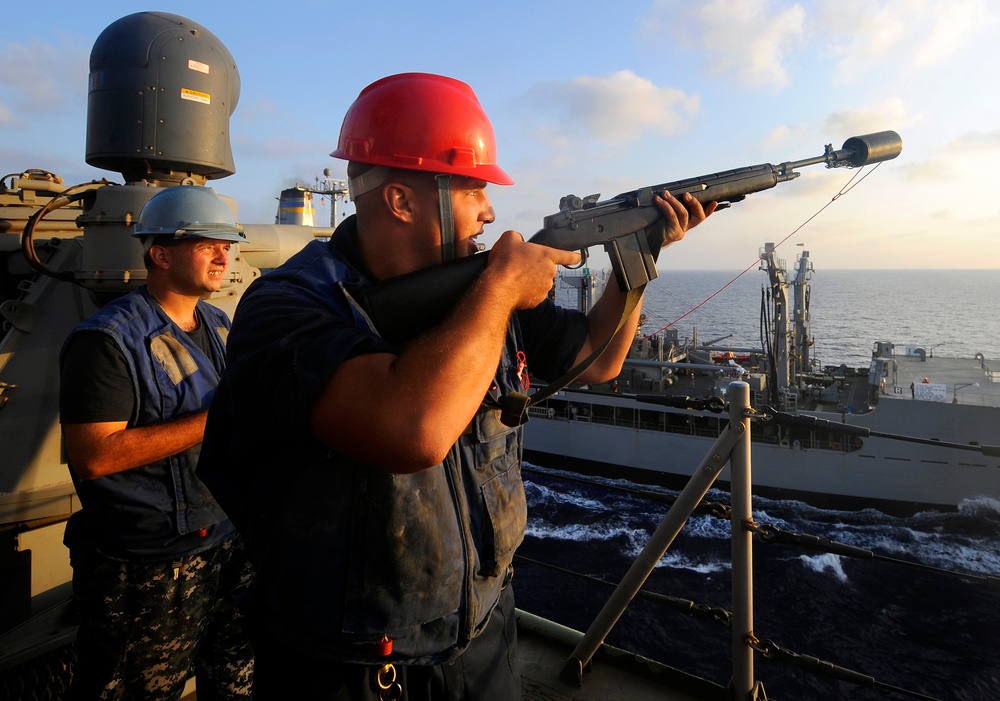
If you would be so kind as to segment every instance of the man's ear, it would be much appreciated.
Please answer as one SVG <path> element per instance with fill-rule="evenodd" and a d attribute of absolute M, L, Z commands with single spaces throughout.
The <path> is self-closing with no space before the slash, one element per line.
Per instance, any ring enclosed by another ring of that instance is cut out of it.
<path fill-rule="evenodd" d="M 416 193 L 410 186 L 396 182 L 391 182 L 383 188 L 382 197 L 390 216 L 400 221 L 412 223 L 415 217 L 417 205 Z"/>
<path fill-rule="evenodd" d="M 168 248 L 154 243 L 149 250 L 149 257 L 156 266 L 162 268 L 167 268 L 170 264 L 170 254 Z"/>

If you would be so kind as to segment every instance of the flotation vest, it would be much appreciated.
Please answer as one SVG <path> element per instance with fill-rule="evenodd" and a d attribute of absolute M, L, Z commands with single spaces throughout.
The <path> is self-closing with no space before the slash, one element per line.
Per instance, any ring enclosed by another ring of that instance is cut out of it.
<path fill-rule="evenodd" d="M 308 432 L 306 408 L 334 371 L 323 357 L 339 330 L 348 327 L 375 346 L 381 341 L 346 294 L 342 283 L 359 283 L 359 274 L 339 253 L 335 243 L 351 220 L 339 227 L 331 242 L 313 241 L 279 268 L 269 272 L 242 297 L 229 341 L 230 363 L 210 413 L 200 473 L 241 530 L 257 572 L 250 609 L 265 633 L 315 656 L 357 663 L 382 663 L 377 642 L 385 635 L 392 640 L 392 661 L 438 663 L 455 658 L 484 627 L 509 577 L 509 566 L 526 526 L 526 503 L 520 471 L 521 429 L 502 425 L 497 410 L 482 407 L 441 464 L 414 474 L 392 474 L 354 461 L 321 444 Z M 513 320 L 496 378 L 499 393 L 521 388 L 516 354 L 521 332 Z M 283 398 L 280 417 L 271 406 L 257 410 L 247 406 L 245 389 L 251 381 L 273 382 Z M 295 314 L 294 328 L 275 333 L 283 309 Z M 315 357 L 305 366 L 302 357 L 310 353 Z"/>
<path fill-rule="evenodd" d="M 195 472 L 201 446 L 195 446 L 176 455 L 136 468 L 90 480 L 81 479 L 70 469 L 83 509 L 73 515 L 67 527 L 66 542 L 71 548 L 91 546 L 111 557 L 130 560 L 161 561 L 207 549 L 236 533 L 226 516 Z M 229 319 L 222 311 L 201 301 L 196 308 L 202 324 L 208 324 L 213 353 L 210 359 L 161 309 L 144 286 L 111 302 L 75 328 L 67 339 L 83 331 L 106 333 L 124 354 L 137 403 L 128 427 L 143 427 L 206 409 L 223 370 Z"/>

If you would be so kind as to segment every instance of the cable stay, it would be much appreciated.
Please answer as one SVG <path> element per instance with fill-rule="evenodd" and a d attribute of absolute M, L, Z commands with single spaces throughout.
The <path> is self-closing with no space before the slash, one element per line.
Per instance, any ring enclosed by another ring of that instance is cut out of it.
<path fill-rule="evenodd" d="M 917 692 L 881 682 L 870 676 L 828 662 L 815 657 L 781 648 L 771 640 L 759 640 L 751 635 L 746 643 L 768 661 L 776 661 L 818 675 L 853 684 L 857 686 L 887 691 L 923 701 L 940 701 L 939 699 Z"/>
<path fill-rule="evenodd" d="M 641 598 L 664 606 L 674 611 L 688 615 L 692 617 L 715 621 L 728 628 L 731 626 L 731 613 L 725 609 L 718 607 L 713 607 L 690 600 L 650 591 L 641 588 L 637 594 Z M 570 575 L 589 582 L 613 588 L 618 584 L 603 579 L 541 561 L 515 553 L 514 559 L 519 561 L 546 568 L 563 574 Z"/>

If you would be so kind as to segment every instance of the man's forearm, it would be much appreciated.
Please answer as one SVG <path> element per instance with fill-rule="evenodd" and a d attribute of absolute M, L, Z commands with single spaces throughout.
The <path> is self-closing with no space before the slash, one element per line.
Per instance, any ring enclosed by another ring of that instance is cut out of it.
<path fill-rule="evenodd" d="M 608 381 L 618 375 L 634 340 L 642 305 L 641 299 L 619 330 L 615 333 L 626 299 L 626 294 L 615 285 L 609 284 L 588 314 L 588 338 L 577 357 L 578 363 L 587 357 L 610 337 L 614 336 L 602 354 L 577 380 L 584 382 L 593 383 Z"/>
<path fill-rule="evenodd" d="M 63 429 L 72 468 L 84 479 L 92 479 L 125 471 L 169 457 L 199 444 L 203 439 L 207 410 L 163 423 L 135 428 L 127 428 L 126 423 L 64 424 Z"/>

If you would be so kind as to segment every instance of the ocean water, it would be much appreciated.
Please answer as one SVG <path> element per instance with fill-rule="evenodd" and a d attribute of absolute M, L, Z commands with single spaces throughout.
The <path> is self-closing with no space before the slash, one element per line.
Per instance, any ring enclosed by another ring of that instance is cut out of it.
<path fill-rule="evenodd" d="M 902 518 L 874 510 L 840 511 L 817 509 L 801 502 L 754 499 L 754 520 L 787 531 L 814 535 L 873 551 L 874 560 L 861 560 L 754 541 L 755 635 L 784 649 L 873 677 L 872 689 L 829 679 L 755 655 L 755 671 L 771 700 L 926 698 L 965 701 L 992 701 L 1000 695 L 1000 503 L 986 499 L 970 501 L 954 512 L 926 511 Z M 580 630 L 586 630 L 613 590 L 595 580 L 618 583 L 669 507 L 649 494 L 673 494 L 662 488 L 601 479 L 584 484 L 556 471 L 526 464 L 529 523 L 515 582 L 519 605 Z M 811 280 L 812 327 L 819 364 L 867 367 L 874 340 L 921 346 L 939 356 L 1000 358 L 1000 271 L 816 271 Z M 759 315 L 764 274 L 754 270 L 732 282 L 735 272 L 667 272 L 649 286 L 646 305 L 649 333 L 674 322 L 683 340 L 697 327 L 700 342 L 727 336 L 726 345 L 759 347 Z M 639 599 L 631 605 L 606 640 L 725 685 L 731 673 L 730 630 L 714 622 L 696 619 Z M 731 607 L 729 521 L 695 515 L 650 577 L 646 589 L 727 610 Z M 728 503 L 728 494 L 714 491 L 709 497 Z M 711 296 L 711 301 L 684 317 L 686 313 Z"/>
<path fill-rule="evenodd" d="M 1000 575 L 1000 503 L 984 500 L 964 504 L 958 512 L 923 512 L 907 517 L 891 517 L 874 510 L 844 511 L 821 510 L 799 502 L 754 499 L 754 519 L 789 532 L 813 535 L 872 551 L 876 560 L 860 560 L 776 544 L 754 543 L 754 632 L 760 640 L 771 640 L 782 650 L 810 656 L 875 679 L 871 688 L 814 675 L 755 655 L 755 673 L 772 701 L 905 698 L 886 689 L 903 689 L 935 700 L 994 701 L 1000 692 L 1000 650 L 995 639 L 1000 626 L 1000 590 L 979 580 Z M 525 474 L 530 513 L 528 531 L 516 562 L 515 592 L 520 606 L 582 631 L 588 628 L 614 589 L 567 571 L 617 585 L 669 508 L 662 502 L 617 489 L 639 485 L 601 480 L 591 485 L 565 481 L 562 473 L 528 466 Z M 732 674 L 730 629 L 710 620 L 697 619 L 641 599 L 635 600 L 605 640 L 724 685 Z M 710 607 L 731 610 L 729 522 L 706 514 L 693 516 L 643 588 Z M 709 497 L 728 504 L 728 493 L 716 492 Z M 662 488 L 642 486 L 645 491 L 660 493 Z"/>
<path fill-rule="evenodd" d="M 992 359 L 1000 359 L 1000 270 L 943 271 L 925 270 L 892 270 L 878 271 L 816 270 L 809 279 L 812 335 L 816 343 L 814 355 L 820 365 L 868 366 L 874 341 L 892 341 L 899 350 L 914 344 L 943 357 L 974 357 L 979 352 Z M 691 338 L 696 326 L 700 342 L 732 335 L 725 344 L 760 348 L 760 315 L 762 290 L 768 286 L 767 274 L 754 268 L 742 275 L 737 271 L 664 271 L 648 287 L 643 308 L 649 320 L 644 330 L 647 334 L 669 325 L 678 331 L 681 339 Z"/>

